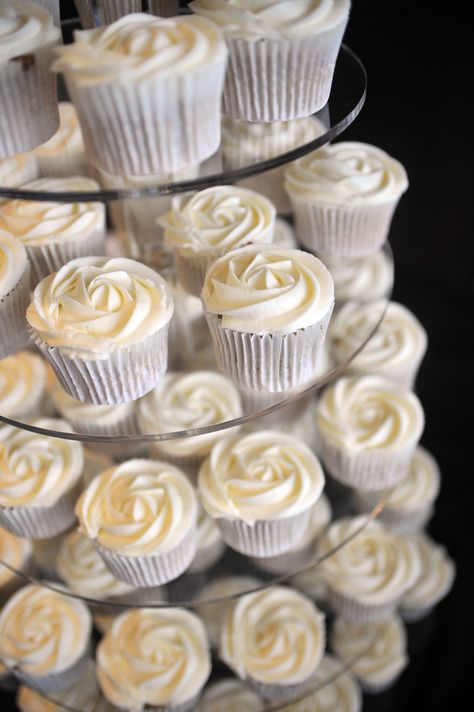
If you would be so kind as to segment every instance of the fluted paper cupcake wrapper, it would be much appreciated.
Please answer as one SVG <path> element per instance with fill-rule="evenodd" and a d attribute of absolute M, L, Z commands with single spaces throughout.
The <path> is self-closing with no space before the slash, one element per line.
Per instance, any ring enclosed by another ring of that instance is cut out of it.
<path fill-rule="evenodd" d="M 149 0 L 149 10 L 151 14 L 156 15 L 162 17 L 171 17 L 175 16 L 179 14 L 179 0 Z"/>
<path fill-rule="evenodd" d="M 223 112 L 233 117 L 253 121 L 271 122 L 277 120 L 287 120 L 308 116 L 322 109 L 328 101 L 337 57 L 346 25 L 347 19 L 330 30 L 313 36 L 286 38 L 261 38 L 252 41 L 239 37 L 226 37 L 229 55 L 223 100 Z"/>
<path fill-rule="evenodd" d="M 400 602 L 400 596 L 384 604 L 372 605 L 364 604 L 357 601 L 336 591 L 331 585 L 328 585 L 327 592 L 327 596 L 328 604 L 334 613 L 351 622 L 364 624 L 367 623 L 373 623 L 390 618 L 395 612 Z"/>
<path fill-rule="evenodd" d="M 91 657 L 90 647 L 89 646 L 81 656 L 70 668 L 62 671 L 38 677 L 28 674 L 19 667 L 14 669 L 14 675 L 23 683 L 28 687 L 40 693 L 48 694 L 49 693 L 60 692 L 74 685 L 84 674 L 87 666 Z"/>
<path fill-rule="evenodd" d="M 127 556 L 105 547 L 96 541 L 93 542 L 102 559 L 113 576 L 118 579 L 138 588 L 148 588 L 162 585 L 176 578 L 187 569 L 195 556 L 196 546 L 196 534 L 195 527 L 192 527 L 179 544 L 170 551 L 161 554 L 145 556 Z"/>
<path fill-rule="evenodd" d="M 72 151 L 66 148 L 60 152 L 50 155 L 34 154 L 38 165 L 40 177 L 66 177 L 84 175 L 88 175 L 88 166 L 83 149 Z"/>
<path fill-rule="evenodd" d="M 252 526 L 241 520 L 234 519 L 218 518 L 215 521 L 221 533 L 223 540 L 232 548 L 246 555 L 257 557 L 268 557 L 280 554 L 293 548 L 303 537 L 307 527 L 310 514 L 310 508 L 296 514 L 285 518 L 272 520 L 259 520 Z"/>
<path fill-rule="evenodd" d="M 140 13 L 142 10 L 142 4 L 141 0 L 98 0 L 101 21 L 103 25 L 107 25 L 130 13 Z"/>
<path fill-rule="evenodd" d="M 191 73 L 166 77 L 147 78 L 127 84 L 110 83 L 78 84 L 66 76 L 69 92 L 79 115 L 87 157 L 90 162 L 111 174 L 144 176 L 151 174 L 175 172 L 191 164 L 198 164 L 216 151 L 220 143 L 221 93 L 225 70 L 225 59 L 219 59 Z"/>
<path fill-rule="evenodd" d="M 33 52 L 0 65 L 0 105 L 2 109 L 0 116 L 0 159 L 20 153 L 29 151 L 44 143 L 52 137 L 59 127 L 59 115 L 57 106 L 56 79 L 49 71 L 54 56 L 53 51 L 56 43 L 41 47 Z"/>
<path fill-rule="evenodd" d="M 18 282 L 12 290 L 0 298 L 0 359 L 5 358 L 27 347 L 31 343 L 26 316 L 26 311 L 30 301 L 30 267 L 28 263 Z"/>
<path fill-rule="evenodd" d="M 70 356 L 62 352 L 61 347 L 51 347 L 35 332 L 31 329 L 31 336 L 39 349 L 52 366 L 61 385 L 66 392 L 77 400 L 98 405 L 118 403 L 137 399 L 151 390 L 156 386 L 166 371 L 167 363 L 167 345 L 168 323 L 142 342 L 121 348 L 102 359 L 86 359 Z"/>
<path fill-rule="evenodd" d="M 306 681 L 300 683 L 286 684 L 282 683 L 278 684 L 263 683 L 249 676 L 245 679 L 249 686 L 263 699 L 273 702 L 282 702 L 286 700 L 290 701 L 304 693 L 314 680 L 314 676 L 309 677 Z"/>
<path fill-rule="evenodd" d="M 318 371 L 323 355 L 324 343 L 333 308 L 332 304 L 330 310 L 320 322 L 292 333 L 286 334 L 275 333 L 259 334 L 240 332 L 222 327 L 218 316 L 205 311 L 205 315 L 211 334 L 218 368 L 238 386 L 250 390 L 276 392 L 285 391 L 309 381 Z"/>
<path fill-rule="evenodd" d="M 94 20 L 93 11 L 92 0 L 73 0 L 80 19 L 81 25 L 83 29 L 90 29 L 94 27 Z"/>
<path fill-rule="evenodd" d="M 378 519 L 390 528 L 400 534 L 406 535 L 410 535 L 420 531 L 424 528 L 433 515 L 434 509 L 431 503 L 419 507 L 413 508 L 392 507 L 389 500 L 377 517 Z M 353 501 L 355 510 L 360 513 L 368 513 L 377 505 L 383 493 L 374 492 L 370 493 L 359 491 L 354 493 Z"/>
<path fill-rule="evenodd" d="M 210 545 L 205 547 L 198 548 L 194 559 L 188 569 L 188 573 L 200 573 L 212 567 L 222 556 L 225 550 L 225 546 L 223 541 L 217 540 Z"/>
<path fill-rule="evenodd" d="M 206 273 L 208 267 L 219 255 L 212 256 L 208 253 L 203 254 L 197 253 L 191 256 L 183 255 L 179 250 L 175 250 L 175 266 L 178 279 L 183 288 L 190 294 L 200 297 Z"/>

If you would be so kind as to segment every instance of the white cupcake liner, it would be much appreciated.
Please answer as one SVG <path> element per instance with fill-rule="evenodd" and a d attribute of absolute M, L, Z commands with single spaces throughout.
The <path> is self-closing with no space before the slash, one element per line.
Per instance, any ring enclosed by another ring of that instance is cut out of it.
<path fill-rule="evenodd" d="M 35 676 L 25 672 L 19 667 L 13 669 L 14 675 L 23 683 L 28 687 L 37 692 L 45 694 L 63 691 L 75 684 L 85 673 L 91 657 L 89 645 L 85 651 L 72 666 L 62 671 L 48 674 L 43 676 Z"/>
<path fill-rule="evenodd" d="M 175 16 L 179 14 L 179 0 L 149 0 L 149 11 L 151 14 L 163 17 L 171 17 Z"/>
<path fill-rule="evenodd" d="M 270 520 L 258 520 L 252 526 L 241 520 L 221 518 L 215 520 L 224 541 L 231 548 L 243 554 L 259 558 L 274 556 L 285 552 L 295 547 L 305 534 L 310 516 L 310 507 L 308 509 L 286 518 Z"/>
<path fill-rule="evenodd" d="M 433 516 L 434 512 L 434 506 L 430 503 L 423 506 L 406 508 L 398 507 L 391 507 L 389 498 L 383 509 L 378 515 L 378 519 L 394 531 L 400 534 L 409 535 L 416 533 L 422 530 Z M 354 507 L 357 512 L 364 514 L 373 510 L 380 500 L 383 493 L 355 491 L 353 499 Z"/>
<path fill-rule="evenodd" d="M 98 0 L 99 10 L 101 21 L 103 25 L 107 25 L 130 13 L 140 13 L 142 10 L 142 4 L 141 0 Z"/>
<path fill-rule="evenodd" d="M 194 559 L 188 569 L 188 572 L 192 574 L 200 573 L 209 569 L 221 558 L 225 550 L 225 543 L 221 540 L 216 540 L 209 546 L 198 548 Z"/>
<path fill-rule="evenodd" d="M 30 267 L 28 263 L 18 282 L 12 290 L 5 295 L 0 297 L 0 359 L 5 358 L 29 346 L 31 342 L 26 317 L 26 311 L 30 301 Z"/>
<path fill-rule="evenodd" d="M 225 58 L 210 63 L 191 73 L 157 78 L 148 78 L 128 84 L 108 83 L 87 85 L 74 83 L 66 77 L 69 93 L 76 107 L 81 125 L 87 158 L 93 164 L 111 174 L 144 176 L 151 174 L 175 172 L 191 164 L 198 164 L 216 151 L 220 143 L 221 93 L 225 70 Z"/>
<path fill-rule="evenodd" d="M 0 159 L 20 153 L 29 151 L 44 143 L 54 135 L 59 126 L 59 116 L 57 104 L 56 79 L 49 70 L 54 57 L 54 48 L 58 43 L 54 42 L 22 57 L 3 63 L 0 67 L 0 105 L 2 109 L 0 116 Z"/>
<path fill-rule="evenodd" d="M 138 588 L 149 588 L 162 585 L 176 578 L 188 568 L 194 558 L 196 549 L 196 533 L 194 525 L 178 545 L 168 552 L 146 556 L 127 556 L 103 546 L 97 541 L 93 542 L 96 548 L 110 572 L 116 578 Z"/>
<path fill-rule="evenodd" d="M 83 175 L 87 175 L 88 171 L 88 166 L 84 151 L 80 150 L 72 151 L 67 148 L 60 152 L 58 152 L 53 155 L 35 154 L 36 161 L 38 166 L 40 177 L 66 177 Z"/>
<path fill-rule="evenodd" d="M 52 366 L 63 389 L 76 400 L 93 403 L 97 405 L 118 403 L 137 399 L 151 390 L 156 386 L 166 371 L 167 363 L 167 343 L 168 323 L 142 342 L 121 348 L 102 359 L 87 359 L 69 356 L 61 351 L 61 347 L 50 347 L 37 333 L 30 329 L 31 336 L 40 351 Z"/>
<path fill-rule="evenodd" d="M 263 683 L 248 675 L 246 682 L 262 699 L 273 702 L 282 702 L 286 700 L 290 701 L 304 693 L 314 680 L 314 676 L 309 677 L 307 680 L 301 683 L 287 684 L 282 683 L 278 684 Z"/>
<path fill-rule="evenodd" d="M 211 334 L 218 368 L 238 386 L 250 390 L 277 392 L 285 391 L 302 384 L 315 376 L 323 356 L 325 338 L 332 312 L 332 307 L 322 320 L 316 324 L 289 334 L 256 334 L 240 332 L 220 327 L 220 317 L 205 311 L 205 315 Z"/>
<path fill-rule="evenodd" d="M 400 597 L 384 604 L 377 604 L 371 605 L 361 603 L 334 590 L 332 586 L 328 585 L 327 592 L 327 598 L 328 604 L 334 613 L 351 622 L 364 624 L 367 623 L 373 623 L 390 618 L 395 612 L 400 602 Z"/>
<path fill-rule="evenodd" d="M 175 267 L 178 279 L 182 287 L 190 294 L 200 297 L 206 273 L 208 267 L 219 255 L 212 256 L 209 252 L 192 254 L 192 256 L 183 255 L 178 249 L 174 254 Z"/>
<path fill-rule="evenodd" d="M 93 11 L 92 0 L 74 0 L 74 4 L 78 13 L 81 24 L 83 29 L 90 29 L 94 27 L 94 18 Z"/>

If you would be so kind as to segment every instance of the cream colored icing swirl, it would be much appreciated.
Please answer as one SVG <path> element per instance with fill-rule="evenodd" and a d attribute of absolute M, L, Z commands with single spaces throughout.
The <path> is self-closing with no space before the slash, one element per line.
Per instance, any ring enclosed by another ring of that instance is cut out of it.
<path fill-rule="evenodd" d="M 8 157 L 0 160 L 0 187 L 17 187 L 24 183 L 35 179 L 37 174 L 37 168 L 35 159 L 32 154 L 24 153 Z"/>
<path fill-rule="evenodd" d="M 284 685 L 306 682 L 315 673 L 323 655 L 325 644 L 325 630 L 324 617 L 313 603 L 300 593 L 282 586 L 274 586 L 265 590 L 243 596 L 228 611 L 221 635 L 220 656 L 241 678 L 250 677 L 262 683 Z"/>
<path fill-rule="evenodd" d="M 353 599 L 364 605 L 379 605 L 388 604 L 398 600 L 416 581 L 420 574 L 420 561 L 415 548 L 410 541 L 391 532 L 377 521 L 368 521 L 365 516 L 343 518 L 333 522 L 318 543 L 318 555 L 322 556 L 335 551 L 320 564 L 323 575 L 329 586 L 337 592 Z M 343 544 L 337 551 L 333 549 Z"/>
<path fill-rule="evenodd" d="M 170 321 L 173 311 L 173 300 L 165 280 L 152 269 L 127 258 L 86 257 L 71 260 L 58 271 L 42 280 L 35 289 L 32 302 L 27 311 L 27 320 L 50 346 L 60 346 L 66 353 L 106 358 L 111 351 L 139 342 L 154 333 Z"/>
<path fill-rule="evenodd" d="M 204 685 L 211 671 L 209 647 L 204 625 L 193 612 L 177 608 L 161 609 L 133 609 L 118 616 L 98 646 L 97 655 L 97 674 L 100 685 L 108 700 L 117 706 L 139 710 L 148 705 L 172 708 L 188 701 L 195 697 Z"/>
<path fill-rule="evenodd" d="M 403 624 L 397 615 L 377 623 L 363 624 L 347 621 L 342 618 L 337 618 L 332 628 L 330 639 L 331 646 L 334 651 L 344 662 L 351 663 L 351 670 L 359 679 L 369 687 L 381 687 L 395 680 L 408 663 L 406 632 Z"/>
<path fill-rule="evenodd" d="M 18 537 L 0 527 L 0 588 L 16 577 L 15 573 L 1 563 L 5 563 L 12 567 L 16 571 L 21 571 L 27 563 L 31 556 L 33 549 L 31 543 L 27 540 Z"/>
<path fill-rule="evenodd" d="M 197 518 L 197 501 L 193 488 L 184 474 L 176 468 L 166 463 L 150 460 L 132 459 L 107 470 L 92 480 L 81 496 L 76 506 L 76 513 L 80 521 L 82 533 L 107 548 L 118 550 L 129 556 L 164 553 L 176 547 L 195 525 Z"/>
<path fill-rule="evenodd" d="M 416 446 L 424 428 L 424 417 L 421 404 L 415 394 L 380 376 L 365 375 L 357 377 L 342 377 L 326 390 L 319 401 L 317 409 L 317 426 L 326 438 L 349 454 L 374 451 L 395 452 Z"/>
<path fill-rule="evenodd" d="M 34 154 L 40 156 L 51 156 L 66 151 L 70 152 L 83 150 L 83 143 L 82 134 L 75 107 L 71 102 L 59 102 L 58 107 L 59 111 L 60 123 L 58 131 L 45 143 L 34 149 Z M 95 190 L 91 187 L 90 190 Z"/>
<path fill-rule="evenodd" d="M 27 266 L 27 255 L 24 247 L 14 236 L 2 230 L 0 226 L 0 299 L 8 294 L 18 283 L 24 273 Z"/>
<path fill-rule="evenodd" d="M 205 427 L 236 418 L 243 414 L 239 392 L 230 380 L 216 372 L 208 371 L 196 371 L 188 374 L 176 373 L 167 374 L 156 388 L 139 401 L 139 423 L 143 433 L 163 433 Z M 159 442 L 157 445 L 162 452 L 179 457 L 194 456 L 205 456 L 216 442 L 226 436 L 226 430 L 212 432 L 208 434 Z"/>
<path fill-rule="evenodd" d="M 0 506 L 7 507 L 27 506 L 32 507 L 47 507 L 52 505 L 64 494 L 73 488 L 82 474 L 84 458 L 82 444 L 78 442 L 41 435 L 29 431 L 17 429 L 11 426 L 4 426 L 0 432 Z M 72 432 L 69 426 L 64 420 L 49 418 L 30 420 L 33 426 L 50 430 Z"/>
<path fill-rule="evenodd" d="M 362 708 L 362 698 L 360 688 L 352 672 L 343 671 L 344 663 L 330 655 L 325 655 L 318 668 L 315 678 L 315 683 L 319 683 L 320 689 L 299 702 L 292 704 L 285 708 L 285 712 L 360 712 Z"/>
<path fill-rule="evenodd" d="M 408 181 L 405 170 L 400 162 L 390 156 L 383 150 L 368 144 L 353 142 L 342 142 L 326 146 L 295 161 L 286 172 L 286 188 L 290 195 L 316 202 L 352 206 L 363 204 L 380 204 L 392 202 L 399 199 L 401 195 L 408 187 Z"/>
<path fill-rule="evenodd" d="M 193 11 L 210 19 L 221 27 L 226 35 L 254 39 L 262 37 L 288 37 L 321 33 L 325 32 L 340 24 L 347 22 L 350 5 L 350 0 L 275 0 L 271 2 L 267 0 L 195 0 L 189 4 Z"/>
<path fill-rule="evenodd" d="M 418 447 L 415 451 L 409 465 L 407 474 L 393 489 L 389 497 L 389 501 L 390 507 L 409 509 L 415 509 L 428 506 L 432 504 L 438 495 L 440 487 L 441 478 L 438 466 L 434 458 L 423 447 Z"/>
<path fill-rule="evenodd" d="M 199 471 L 198 482 L 200 498 L 205 509 L 214 518 L 224 517 L 241 519 L 251 526 L 258 520 L 280 519 L 296 515 L 312 506 L 321 495 L 325 480 L 321 465 L 309 447 L 294 437 L 277 431 L 262 431 L 241 437 L 230 435 L 216 444 Z"/>
<path fill-rule="evenodd" d="M 340 304 L 345 301 L 354 300 L 361 302 L 369 302 L 387 296 L 392 289 L 394 277 L 393 270 L 393 264 L 382 249 L 366 257 L 354 259 L 329 257 L 325 258 L 326 265 L 330 271 L 334 281 L 336 302 Z"/>
<path fill-rule="evenodd" d="M 221 315 L 221 327 L 243 332 L 264 333 L 291 333 L 319 322 L 332 310 L 334 299 L 333 281 L 329 272 L 320 260 L 306 252 L 274 246 L 248 246 L 228 253 L 217 260 L 208 268 L 201 296 L 206 310 L 211 313 Z"/>
<path fill-rule="evenodd" d="M 275 225 L 276 209 L 267 198 L 251 190 L 235 186 L 218 186 L 202 190 L 189 197 L 176 196 L 172 199 L 171 210 L 159 221 L 165 229 L 164 236 L 165 244 L 185 254 L 208 252 L 216 257 L 230 250 L 252 243 L 271 243 Z"/>
<path fill-rule="evenodd" d="M 121 82 L 140 81 L 150 77 L 160 77 L 182 75 L 205 68 L 211 61 L 225 61 L 227 54 L 225 43 L 219 30 L 215 25 L 204 18 L 192 16 L 183 16 L 165 19 L 140 13 L 126 15 L 110 25 L 84 31 L 76 31 L 73 44 L 61 47 L 58 51 L 59 59 L 52 65 L 55 71 L 73 75 L 74 80 L 89 84 L 114 81 Z"/>
<path fill-rule="evenodd" d="M 28 351 L 21 351 L 0 361 L 0 412 L 3 416 L 12 417 L 21 417 L 23 413 L 38 407 L 46 388 L 47 374 L 46 365 L 43 359 L 38 355 Z"/>
<path fill-rule="evenodd" d="M 17 667 L 26 673 L 38 677 L 67 670 L 84 654 L 89 641 L 92 624 L 91 615 L 83 602 L 39 585 L 30 584 L 25 586 L 10 598 L 0 614 L 0 657 L 10 667 Z"/>
<path fill-rule="evenodd" d="M 437 544 L 426 535 L 420 534 L 410 539 L 416 548 L 421 562 L 421 573 L 414 586 L 407 591 L 403 597 L 401 605 L 402 609 L 409 610 L 430 608 L 439 602 L 449 591 L 453 583 L 456 573 L 455 563 L 447 554 L 445 548 Z"/>
<path fill-rule="evenodd" d="M 62 203 L 51 201 L 13 199 L 0 203 L 0 228 L 10 233 L 26 246 L 39 246 L 44 244 L 67 241 L 74 242 L 85 239 L 96 231 L 103 231 L 105 227 L 105 206 L 100 202 L 82 202 Z M 66 178 L 42 178 L 23 185 L 23 189 L 47 193 L 51 191 L 64 192 L 70 191 L 74 192 L 93 191 L 99 190 L 99 184 L 94 180 L 80 176 Z"/>
<path fill-rule="evenodd" d="M 234 678 L 228 678 L 214 683 L 206 688 L 197 708 L 197 712 L 261 712 L 264 708 L 264 704 L 257 694 L 250 689 L 242 682 Z"/>
<path fill-rule="evenodd" d="M 34 51 L 47 44 L 59 41 L 61 36 L 60 30 L 54 26 L 53 17 L 48 11 L 37 3 L 23 0 L 1 0 L 0 5 L 0 64 L 5 64 L 9 60 Z"/>

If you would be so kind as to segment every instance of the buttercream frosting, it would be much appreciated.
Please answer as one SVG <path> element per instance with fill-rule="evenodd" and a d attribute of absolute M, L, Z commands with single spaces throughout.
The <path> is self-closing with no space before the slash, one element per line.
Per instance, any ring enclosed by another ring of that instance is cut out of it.
<path fill-rule="evenodd" d="M 418 447 L 415 451 L 410 462 L 406 476 L 393 488 L 388 497 L 388 501 L 390 508 L 394 508 L 406 510 L 410 510 L 428 506 L 432 504 L 438 495 L 440 487 L 441 477 L 438 466 L 434 458 L 423 447 Z"/>
<path fill-rule="evenodd" d="M 315 683 L 320 689 L 299 702 L 292 704 L 285 708 L 285 712 L 360 712 L 362 708 L 362 698 L 359 686 L 351 671 L 342 671 L 345 663 L 330 655 L 325 655 L 318 668 L 315 678 Z"/>
<path fill-rule="evenodd" d="M 8 157 L 0 160 L 0 186 L 6 188 L 19 186 L 26 182 L 34 180 L 37 174 L 37 168 L 35 159 L 33 155 L 27 153 L 23 153 Z"/>
<path fill-rule="evenodd" d="M 25 248 L 15 237 L 8 232 L 5 231 L 0 228 L 0 299 L 6 296 L 16 286 L 23 275 L 27 266 L 27 257 Z"/>
<path fill-rule="evenodd" d="M 211 313 L 221 315 L 221 327 L 243 332 L 263 333 L 267 332 L 290 333 L 311 326 L 325 317 L 332 308 L 334 301 L 334 290 L 331 275 L 322 262 L 309 253 L 298 250 L 281 248 L 277 246 L 248 246 L 228 253 L 217 260 L 208 268 L 201 296 L 206 310 Z"/>
<path fill-rule="evenodd" d="M 325 261 L 326 265 L 330 271 L 334 281 L 336 302 L 338 304 L 351 300 L 362 302 L 369 302 L 386 296 L 390 293 L 393 286 L 394 274 L 392 262 L 383 250 L 379 250 L 363 258 L 341 258 L 326 256 Z"/>
<path fill-rule="evenodd" d="M 52 15 L 37 3 L 20 0 L 1 0 L 0 5 L 0 64 L 5 64 L 10 60 L 25 54 L 32 53 L 44 46 L 59 41 L 61 36 L 60 30 L 54 24 Z"/>
<path fill-rule="evenodd" d="M 222 679 L 210 685 L 206 688 L 197 708 L 197 712 L 261 712 L 264 708 L 264 704 L 257 694 L 250 689 L 243 683 L 239 680 L 234 678 Z"/>
<path fill-rule="evenodd" d="M 69 102 L 59 102 L 58 107 L 60 120 L 59 129 L 48 141 L 34 149 L 34 155 L 41 157 L 53 157 L 64 152 L 79 152 L 84 149 L 81 129 L 78 119 L 76 110 L 73 104 Z"/>
<path fill-rule="evenodd" d="M 20 538 L 5 530 L 0 528 L 0 588 L 15 578 L 15 573 L 5 566 L 1 565 L 2 563 L 6 563 L 16 571 L 22 571 L 32 555 L 32 545 L 28 540 Z"/>
<path fill-rule="evenodd" d="M 47 379 L 47 370 L 44 360 L 38 355 L 28 351 L 21 351 L 0 361 L 0 412 L 3 416 L 20 418 L 23 414 L 39 408 L 41 400 L 45 392 Z"/>
<path fill-rule="evenodd" d="M 455 578 L 456 570 L 454 561 L 448 556 L 445 548 L 436 543 L 425 534 L 420 534 L 411 538 L 420 558 L 421 566 L 421 573 L 414 585 L 404 595 L 401 604 L 401 608 L 408 611 L 427 610 L 437 604 L 449 591 Z"/>

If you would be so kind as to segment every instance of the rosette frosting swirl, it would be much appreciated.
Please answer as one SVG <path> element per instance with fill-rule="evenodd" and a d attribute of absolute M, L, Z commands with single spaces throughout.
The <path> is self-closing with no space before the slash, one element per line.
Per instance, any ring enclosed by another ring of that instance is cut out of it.
<path fill-rule="evenodd" d="M 293 195 L 317 202 L 352 206 L 360 204 L 377 204 L 388 203 L 399 199 L 401 195 L 408 187 L 408 181 L 405 170 L 400 162 L 388 155 L 385 151 L 368 144 L 352 142 L 340 142 L 322 148 L 299 159 L 292 164 L 286 174 L 286 189 Z"/>
<path fill-rule="evenodd" d="M 25 247 L 9 233 L 0 228 L 0 299 L 5 296 L 17 285 L 27 266 L 27 257 Z"/>
<path fill-rule="evenodd" d="M 48 141 L 34 149 L 34 155 L 47 157 L 65 151 L 79 151 L 83 150 L 83 143 L 82 134 L 75 107 L 71 102 L 59 102 L 58 107 L 60 120 L 59 129 Z M 89 189 L 94 191 L 94 188 Z"/>
<path fill-rule="evenodd" d="M 356 600 L 363 605 L 380 605 L 392 603 L 400 598 L 416 581 L 420 574 L 420 561 L 415 548 L 409 540 L 392 533 L 380 523 L 361 516 L 341 519 L 332 523 L 318 544 L 318 556 L 324 556 L 333 551 L 320 565 L 325 580 L 334 591 Z"/>
<path fill-rule="evenodd" d="M 250 689 L 242 682 L 234 678 L 229 678 L 214 683 L 207 687 L 200 701 L 197 712 L 244 712 L 261 712 L 264 708 L 264 704 L 257 694 Z"/>
<path fill-rule="evenodd" d="M 423 431 L 424 421 L 422 406 L 415 394 L 382 377 L 369 375 L 357 377 L 344 377 L 339 379 L 325 391 L 318 404 L 317 415 L 317 425 L 326 438 L 349 454 L 372 451 L 397 452 L 409 447 L 415 447 Z"/>
<path fill-rule="evenodd" d="M 38 3 L 21 0 L 9 0 L 0 4 L 0 64 L 4 64 L 14 57 L 33 52 L 44 45 L 58 41 L 61 35 L 59 29 L 54 24 L 52 15 Z"/>
<path fill-rule="evenodd" d="M 166 463 L 147 460 L 133 459 L 108 469 L 94 479 L 83 493 L 76 506 L 76 512 L 81 524 L 81 530 L 91 539 L 107 548 L 118 550 L 129 556 L 164 553 L 177 546 L 197 520 L 197 501 L 193 488 L 184 474 L 176 468 Z"/>
<path fill-rule="evenodd" d="M 369 302 L 383 297 L 389 294 L 393 286 L 393 264 L 382 249 L 366 257 L 353 259 L 345 258 L 325 257 L 326 265 L 330 271 L 334 281 L 336 301 L 339 304 L 346 301 L 355 300 L 362 302 Z"/>
<path fill-rule="evenodd" d="M 265 332 L 291 333 L 319 322 L 332 308 L 334 301 L 334 289 L 331 275 L 322 262 L 312 255 L 299 250 L 260 246 L 248 246 L 228 253 L 214 262 L 208 269 L 201 297 L 207 311 L 221 316 L 222 327 L 244 332 L 260 333 Z"/>
<path fill-rule="evenodd" d="M 0 414 L 9 417 L 20 417 L 31 409 L 38 407 L 46 387 L 47 372 L 45 363 L 41 357 L 28 351 L 21 351 L 0 361 Z"/>
<path fill-rule="evenodd" d="M 229 436 L 216 444 L 199 471 L 199 493 L 203 506 L 212 517 L 238 518 L 251 525 L 260 520 L 286 518 L 306 510 L 313 505 L 320 496 L 324 486 L 324 475 L 318 460 L 308 446 L 292 436 L 276 431 L 262 431 L 242 437 Z"/>
<path fill-rule="evenodd" d="M 415 451 L 409 465 L 407 474 L 392 490 L 389 497 L 389 501 L 390 507 L 394 507 L 406 509 L 414 509 L 431 505 L 437 497 L 440 487 L 441 477 L 438 466 L 434 458 L 423 447 L 418 447 Z"/>
<path fill-rule="evenodd" d="M 86 257 L 72 260 L 55 273 L 42 280 L 35 289 L 32 302 L 27 311 L 27 320 L 50 346 L 61 346 L 66 352 L 93 354 L 99 358 L 121 347 L 136 343 L 152 334 L 170 321 L 173 311 L 173 301 L 165 280 L 152 269 L 127 258 Z"/>
<path fill-rule="evenodd" d="M 265 590 L 244 596 L 238 600 L 235 605 L 228 609 L 221 635 L 220 656 L 241 678 L 249 677 L 265 684 L 297 684 L 307 681 L 315 672 L 321 660 L 325 645 L 325 628 L 323 616 L 312 602 L 300 593 L 285 587 L 275 586 Z"/>
<path fill-rule="evenodd" d="M 14 572 L 5 566 L 2 566 L 2 563 L 6 563 L 16 571 L 21 571 L 31 556 L 33 551 L 31 543 L 27 540 L 16 536 L 0 527 L 0 587 L 12 580 L 15 576 Z"/>
<path fill-rule="evenodd" d="M 325 655 L 318 668 L 314 681 L 320 683 L 320 689 L 299 702 L 293 704 L 286 708 L 286 712 L 360 712 L 362 708 L 362 695 L 358 684 L 351 671 L 344 671 L 344 663 L 330 655 Z"/>
<path fill-rule="evenodd" d="M 183 609 L 170 608 L 161 610 L 153 609 L 133 609 L 118 616 L 98 646 L 97 655 L 97 675 L 99 683 L 107 699 L 121 708 L 142 709 L 147 705 L 171 708 L 186 702 L 195 697 L 204 685 L 211 671 L 211 664 L 207 638 L 203 624 L 195 614 Z"/>
<path fill-rule="evenodd" d="M 26 585 L 11 597 L 0 613 L 0 657 L 10 667 L 18 667 L 25 673 L 38 677 L 60 672 L 73 666 L 83 654 L 89 641 L 92 624 L 91 615 L 83 602 L 38 585 Z"/>
<path fill-rule="evenodd" d="M 437 544 L 426 535 L 420 534 L 410 539 L 418 552 L 421 564 L 421 572 L 419 578 L 403 597 L 401 606 L 404 611 L 428 610 L 442 599 L 449 591 L 453 583 L 456 572 L 455 563 L 447 554 L 445 548 Z"/>
<path fill-rule="evenodd" d="M 0 185 L 3 187 L 17 187 L 24 183 L 35 179 L 37 174 L 37 168 L 35 159 L 30 152 L 7 157 L 0 161 Z"/>
<path fill-rule="evenodd" d="M 0 430 L 0 506 L 7 507 L 28 506 L 35 507 L 49 507 L 77 483 L 82 473 L 84 460 L 82 443 L 61 439 L 17 429 L 11 426 L 6 426 Z M 37 427 L 51 430 L 72 432 L 65 420 L 51 419 L 35 419 L 30 423 Z"/>

